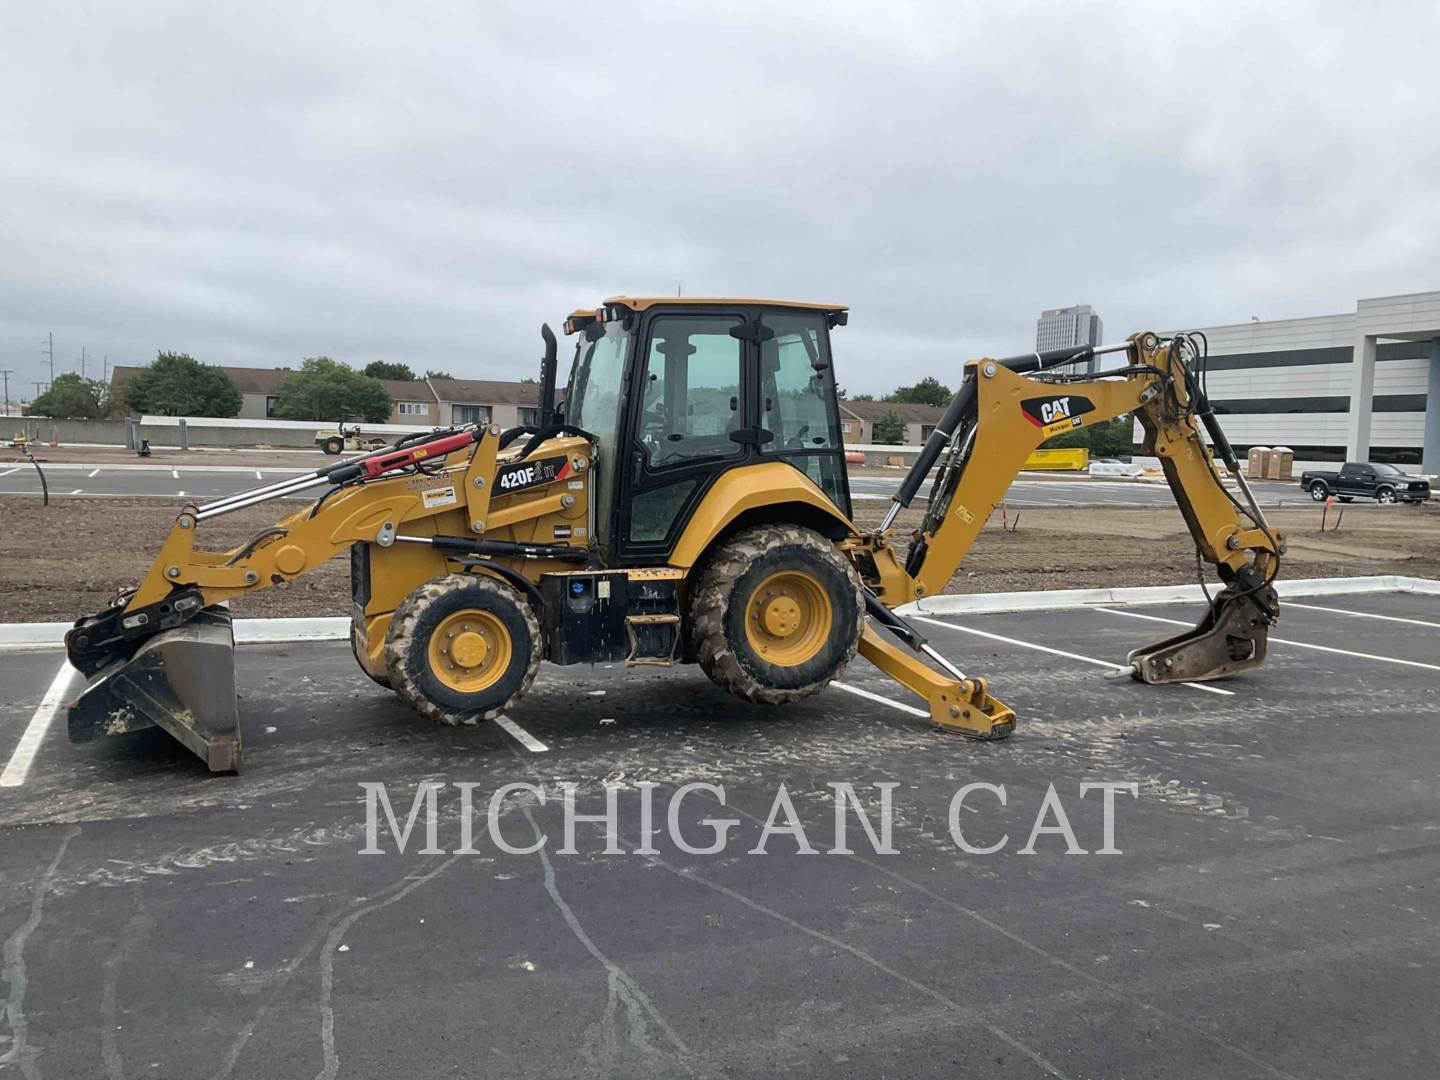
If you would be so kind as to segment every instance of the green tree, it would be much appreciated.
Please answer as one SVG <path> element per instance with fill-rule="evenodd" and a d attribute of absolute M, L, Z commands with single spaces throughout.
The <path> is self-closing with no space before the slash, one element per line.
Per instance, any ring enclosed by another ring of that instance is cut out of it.
<path fill-rule="evenodd" d="M 57 418 L 97 419 L 112 412 L 108 385 L 101 381 L 84 379 L 78 373 L 68 372 L 57 376 L 47 391 L 35 398 L 30 405 L 30 415 Z"/>
<path fill-rule="evenodd" d="M 424 376 L 427 379 L 441 379 L 452 380 L 456 377 L 447 372 L 438 370 L 426 370 Z"/>
<path fill-rule="evenodd" d="M 905 431 L 905 424 L 899 415 L 892 411 L 886 413 L 874 421 L 872 428 L 872 438 L 876 444 L 885 444 L 898 445 L 904 441 Z"/>
<path fill-rule="evenodd" d="M 953 396 L 950 390 L 933 377 L 928 376 L 911 386 L 898 388 L 883 399 L 888 402 L 901 403 L 918 403 L 941 407 L 947 405 Z"/>
<path fill-rule="evenodd" d="M 1133 453 L 1132 421 L 1128 418 L 1117 418 L 1097 424 L 1078 428 L 1054 437 L 1042 444 L 1042 449 L 1060 449 L 1083 448 L 1088 449 L 1093 457 L 1115 457 Z"/>
<path fill-rule="evenodd" d="M 372 361 L 363 370 L 363 374 L 377 379 L 399 381 L 415 381 L 416 377 L 413 371 L 407 364 L 396 362 Z"/>
<path fill-rule="evenodd" d="M 241 394 L 224 370 L 217 366 L 201 364 L 188 354 L 160 351 L 148 367 L 128 380 L 123 389 L 124 404 L 134 412 L 169 416 L 232 417 L 238 414 L 243 401 Z"/>
<path fill-rule="evenodd" d="M 321 356 L 304 359 L 301 369 L 285 377 L 276 389 L 276 416 L 287 419 L 337 422 L 360 417 L 368 423 L 386 422 L 391 412 L 391 398 L 378 379 L 358 372 L 328 357 Z"/>
<path fill-rule="evenodd" d="M 866 393 L 861 393 L 847 399 L 847 400 L 859 402 L 866 401 L 875 401 L 874 395 Z"/>

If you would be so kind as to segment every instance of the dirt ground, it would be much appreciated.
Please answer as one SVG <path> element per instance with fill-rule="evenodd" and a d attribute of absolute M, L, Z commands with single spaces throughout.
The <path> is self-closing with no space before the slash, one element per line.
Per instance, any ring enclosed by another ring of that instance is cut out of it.
<path fill-rule="evenodd" d="M 68 621 L 107 607 L 118 589 L 135 584 L 149 566 L 183 501 L 154 499 L 58 500 L 46 508 L 32 497 L 0 496 L 0 621 Z M 1065 507 L 1023 509 L 1015 532 L 1004 531 L 997 513 L 946 590 L 954 593 L 1184 583 L 1195 581 L 1194 551 L 1179 512 L 1172 508 Z M 1289 553 L 1282 564 L 1282 575 L 1292 578 L 1382 574 L 1440 577 L 1440 506 L 1349 508 L 1339 531 L 1319 532 L 1320 507 L 1270 511 L 1271 522 L 1289 535 Z M 240 616 L 348 615 L 348 561 L 338 557 L 308 577 L 235 601 Z M 242 543 L 276 518 L 274 504 L 241 511 L 205 524 L 201 543 L 220 551 Z M 886 503 L 863 504 L 856 515 L 862 528 L 877 525 Z M 903 514 L 896 529 L 904 535 L 920 520 L 917 511 Z"/>

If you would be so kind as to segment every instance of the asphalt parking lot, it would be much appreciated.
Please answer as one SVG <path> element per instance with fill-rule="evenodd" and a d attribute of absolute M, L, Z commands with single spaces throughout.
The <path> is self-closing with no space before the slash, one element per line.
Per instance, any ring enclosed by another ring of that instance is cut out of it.
<path fill-rule="evenodd" d="M 1354 1077 L 1432 1075 L 1439 1055 L 1440 706 L 1440 596 L 1379 594 L 1287 603 L 1266 667 L 1220 685 L 1152 687 L 1105 677 L 1127 651 L 1195 619 L 1196 604 L 934 618 L 931 643 L 1020 713 L 1014 738 L 984 745 L 933 732 L 896 687 L 859 659 L 828 692 L 781 711 L 743 705 L 712 687 L 698 669 L 546 668 L 505 727 L 430 727 L 358 674 L 346 642 L 241 647 L 236 654 L 246 771 L 218 778 L 156 731 L 72 748 L 61 716 L 37 741 L 32 721 L 62 662 L 56 651 L 0 653 L 0 768 L 31 733 L 32 758 L 22 784 L 0 789 L 0 939 L 4 944 L 0 1069 L 29 1077 L 538 1076 Z M 385 782 L 402 819 L 419 784 L 442 781 L 439 854 L 421 854 L 422 824 L 403 853 L 366 854 L 364 782 Z M 459 854 L 458 783 L 473 783 L 476 806 L 509 782 L 539 784 L 548 799 L 509 798 L 498 827 L 513 847 L 548 839 L 536 854 L 505 854 L 476 825 L 475 854 Z M 850 782 L 874 817 L 880 784 L 893 783 L 893 854 L 877 854 L 852 815 L 848 855 L 835 853 L 835 782 Z M 598 814 L 615 784 L 620 854 L 606 855 L 602 825 L 580 822 L 574 854 L 563 854 L 562 783 L 578 785 L 577 809 Z M 797 855 L 794 835 L 770 835 L 765 856 L 751 853 L 783 782 L 817 855 Z M 1021 854 L 1052 784 L 1085 855 L 1068 854 L 1066 837 L 1043 833 Z M 704 819 L 738 819 L 721 853 L 687 854 L 666 834 L 668 806 L 693 847 L 711 838 Z M 1082 782 L 1135 783 L 1114 805 L 1115 855 L 1105 855 L 1101 794 L 1078 795 Z M 972 846 L 1009 842 L 993 855 L 967 854 L 950 834 L 951 797 L 977 780 L 1006 788 L 972 793 L 954 816 Z M 653 854 L 638 854 L 643 784 L 654 783 Z M 674 792 L 695 781 L 724 785 L 725 805 L 698 789 L 676 804 Z"/>

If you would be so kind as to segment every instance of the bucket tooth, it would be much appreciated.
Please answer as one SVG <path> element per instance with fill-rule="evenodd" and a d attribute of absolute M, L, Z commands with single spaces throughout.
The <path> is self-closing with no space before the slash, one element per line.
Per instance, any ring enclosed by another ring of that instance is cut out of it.
<path fill-rule="evenodd" d="M 235 692 L 233 632 L 230 613 L 224 608 L 207 608 L 181 626 L 160 633 L 144 641 L 131 657 L 104 668 L 68 709 L 68 728 L 72 742 L 87 742 L 99 736 L 125 733 L 158 725 L 206 762 L 210 772 L 238 772 L 241 761 L 241 742 Z"/>

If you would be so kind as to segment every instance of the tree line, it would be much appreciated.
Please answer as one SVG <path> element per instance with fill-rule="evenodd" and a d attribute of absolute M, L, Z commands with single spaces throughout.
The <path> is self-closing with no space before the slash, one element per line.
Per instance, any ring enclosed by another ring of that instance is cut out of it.
<path fill-rule="evenodd" d="M 113 392 L 110 384 L 71 372 L 57 376 L 49 388 L 30 403 L 30 416 L 89 419 L 118 418 L 132 413 L 169 416 L 235 417 L 243 405 L 242 395 L 222 366 L 203 364 L 187 353 L 160 351 L 152 362 Z M 372 362 L 359 372 L 327 356 L 305 358 L 300 368 L 286 375 L 276 387 L 274 416 L 281 419 L 334 422 L 359 418 L 374 424 L 389 420 L 393 402 L 381 380 L 417 381 L 417 376 L 407 364 L 381 361 Z M 447 372 L 427 369 L 422 378 L 454 378 Z"/>

